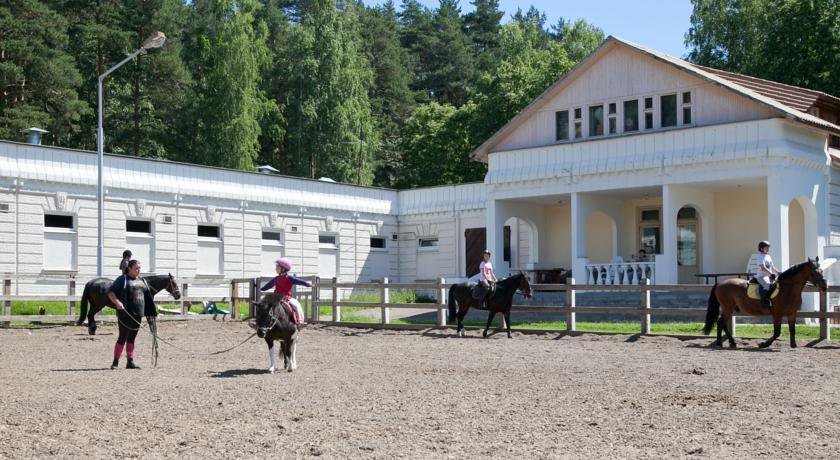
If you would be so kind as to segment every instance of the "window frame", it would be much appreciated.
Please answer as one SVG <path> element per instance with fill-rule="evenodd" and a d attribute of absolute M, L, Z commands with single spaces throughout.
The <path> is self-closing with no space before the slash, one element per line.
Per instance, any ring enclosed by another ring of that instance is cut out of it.
<path fill-rule="evenodd" d="M 383 236 L 375 235 L 371 235 L 370 240 L 369 247 L 371 252 L 388 252 L 388 238 Z M 382 240 L 382 247 L 373 247 L 373 240 Z"/>
<path fill-rule="evenodd" d="M 126 226 L 126 235 L 134 237 L 152 237 L 154 234 L 154 224 L 152 220 L 148 219 L 130 218 L 125 218 Z M 148 225 L 148 231 L 133 231 L 128 228 L 130 222 L 134 222 L 146 224 Z"/>
<path fill-rule="evenodd" d="M 633 133 L 641 131 L 641 126 L 639 114 L 639 99 L 627 99 L 622 102 L 622 110 L 623 108 L 622 117 L 623 122 L 622 125 L 622 133 Z M 627 110 L 627 104 L 635 102 L 635 129 L 627 129 L 626 117 L 629 112 Z"/>
<path fill-rule="evenodd" d="M 263 228 L 261 232 L 261 246 L 268 246 L 285 247 L 285 233 L 282 229 L 272 228 Z M 265 239 L 266 233 L 275 234 L 278 236 L 275 240 L 274 238 Z"/>
<path fill-rule="evenodd" d="M 418 237 L 418 243 L 417 252 L 435 252 L 439 251 L 439 246 L 440 242 L 438 236 L 427 236 L 423 237 Z M 424 242 L 435 243 L 432 245 L 424 245 Z"/>
<path fill-rule="evenodd" d="M 680 125 L 679 114 L 680 110 L 680 106 L 678 98 L 679 93 L 666 93 L 658 95 L 659 103 L 659 127 L 664 129 L 676 127 Z M 664 106 L 665 99 L 673 96 L 673 124 L 665 125 L 665 120 L 666 112 Z"/>
<path fill-rule="evenodd" d="M 197 231 L 196 235 L 198 240 L 207 241 L 222 241 L 223 237 L 222 226 L 219 224 L 197 224 Z M 217 236 L 206 236 L 199 233 L 201 227 L 210 228 L 217 228 Z"/>
<path fill-rule="evenodd" d="M 78 220 L 76 216 L 71 213 L 55 212 L 45 212 L 43 226 L 44 232 L 57 233 L 77 233 Z M 51 226 L 47 225 L 47 216 L 65 217 L 69 217 L 71 220 L 71 227 L 61 226 Z"/>
<path fill-rule="evenodd" d="M 605 116 L 604 107 L 604 103 L 600 103 L 587 106 L 588 138 L 600 137 L 604 136 Z M 598 124 L 596 123 L 592 123 L 596 121 L 595 113 L 600 108 L 600 135 L 596 131 Z"/>
<path fill-rule="evenodd" d="M 571 132 L 570 131 L 570 124 L 569 109 L 559 110 L 555 111 L 555 141 L 560 142 L 569 141 Z M 560 128 L 563 124 L 560 119 L 561 118 L 561 114 L 565 114 L 565 137 L 560 137 Z"/>
<path fill-rule="evenodd" d="M 339 234 L 330 232 L 318 233 L 318 245 L 319 249 L 338 249 L 339 245 Z M 323 242 L 321 238 L 332 238 L 332 242 Z"/>
<path fill-rule="evenodd" d="M 573 109 L 574 117 L 573 121 L 574 137 L 575 140 L 584 138 L 583 128 L 582 107 L 578 107 Z"/>
<path fill-rule="evenodd" d="M 679 123 L 680 126 L 693 125 L 694 123 L 693 108 L 693 102 L 694 98 L 691 91 L 680 91 L 680 105 L 681 109 L 679 113 L 680 118 Z M 687 122 L 685 116 L 686 110 L 689 115 L 689 119 Z M 688 102 L 686 102 L 686 94 L 688 97 Z"/>

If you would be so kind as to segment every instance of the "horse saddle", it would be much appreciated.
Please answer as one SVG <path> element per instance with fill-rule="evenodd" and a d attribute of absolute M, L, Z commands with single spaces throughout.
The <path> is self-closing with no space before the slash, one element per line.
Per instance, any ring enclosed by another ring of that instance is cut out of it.
<path fill-rule="evenodd" d="M 751 278 L 748 284 L 747 289 L 747 296 L 752 299 L 757 300 L 761 299 L 759 292 L 760 285 L 755 278 Z M 773 299 L 778 295 L 779 291 L 777 288 L 777 282 L 772 282 L 770 288 L 770 298 Z"/>
<path fill-rule="evenodd" d="M 476 284 L 472 289 L 472 298 L 475 300 L 482 300 L 486 297 L 492 296 L 495 291 L 495 283 L 490 282 L 490 289 L 485 287 L 480 283 Z"/>
<path fill-rule="evenodd" d="M 283 307 L 287 313 L 293 324 L 299 324 L 299 318 L 297 318 L 297 314 L 296 309 L 292 306 L 288 297 L 283 297 L 280 302 Z"/>

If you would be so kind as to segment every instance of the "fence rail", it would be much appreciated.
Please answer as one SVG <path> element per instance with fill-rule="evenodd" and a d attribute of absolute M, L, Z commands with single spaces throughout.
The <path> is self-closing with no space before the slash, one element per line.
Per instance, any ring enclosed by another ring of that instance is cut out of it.
<path fill-rule="evenodd" d="M 313 287 L 309 289 L 299 289 L 295 295 L 303 307 L 306 320 L 313 323 L 341 324 L 341 307 L 380 309 L 380 324 L 391 324 L 391 309 L 409 309 L 426 310 L 437 313 L 436 325 L 442 327 L 447 325 L 447 293 L 450 286 L 443 277 L 432 283 L 390 283 L 386 277 L 381 283 L 354 283 L 310 277 Z M 510 311 L 526 313 L 557 313 L 566 315 L 566 331 L 576 331 L 576 314 L 600 313 L 611 314 L 639 314 L 640 334 L 651 334 L 651 316 L 683 316 L 691 318 L 704 318 L 706 308 L 653 307 L 650 294 L 658 292 L 710 292 L 710 287 L 704 284 L 682 285 L 652 285 L 646 279 L 635 285 L 576 284 L 572 278 L 568 284 L 533 284 L 532 290 L 538 292 L 565 292 L 565 306 L 514 305 Z M 11 295 L 12 277 L 1 277 L 2 287 L 0 322 L 7 326 L 10 321 L 71 321 L 75 319 L 75 305 L 80 300 L 75 277 L 46 277 L 18 276 L 17 279 L 35 279 L 67 284 L 67 295 Z M 262 281 L 267 278 L 252 278 L 179 280 L 182 285 L 182 296 L 180 300 L 181 314 L 163 316 L 167 319 L 193 319 L 204 315 L 187 315 L 190 302 L 209 300 L 218 301 L 218 297 L 188 297 L 190 286 L 228 287 L 233 318 L 239 318 L 243 301 L 248 305 L 248 316 L 253 316 L 252 303 L 258 300 Z M 825 293 L 812 286 L 806 286 L 804 292 L 819 294 L 818 311 L 799 311 L 798 317 L 819 320 L 820 340 L 830 340 L 831 320 L 840 320 L 840 311 L 828 311 L 828 294 L 840 292 L 839 286 L 829 286 Z M 588 292 L 624 292 L 638 296 L 638 304 L 633 306 L 577 306 L 577 294 Z M 67 315 L 11 315 L 11 301 L 67 301 Z M 396 290 L 434 291 L 435 303 L 394 303 L 390 301 L 391 291 Z M 342 290 L 379 290 L 379 302 L 365 302 L 341 300 Z M 320 307 L 332 307 L 332 321 L 321 321 Z M 734 332 L 735 321 L 734 317 L 731 326 Z"/>

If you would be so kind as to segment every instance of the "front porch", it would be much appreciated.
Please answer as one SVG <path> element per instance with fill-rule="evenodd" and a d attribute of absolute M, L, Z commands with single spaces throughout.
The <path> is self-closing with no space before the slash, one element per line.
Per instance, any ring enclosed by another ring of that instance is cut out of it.
<path fill-rule="evenodd" d="M 827 239 L 825 216 L 816 210 L 826 205 L 826 190 L 818 185 L 822 178 L 800 177 L 785 182 L 777 175 L 619 189 L 489 200 L 487 207 L 487 243 L 495 258 L 505 253 L 506 246 L 526 245 L 528 249 L 516 251 L 522 255 L 510 265 L 494 260 L 499 273 L 504 275 L 508 267 L 519 267 L 529 270 L 569 268 L 575 283 L 599 285 L 678 284 L 696 284 L 705 282 L 700 274 L 724 273 L 733 275 L 749 271 L 747 265 L 760 240 L 771 241 L 771 255 L 779 268 L 783 270 L 810 257 L 820 256 Z M 504 227 L 513 221 L 520 222 L 517 240 L 505 242 Z"/>

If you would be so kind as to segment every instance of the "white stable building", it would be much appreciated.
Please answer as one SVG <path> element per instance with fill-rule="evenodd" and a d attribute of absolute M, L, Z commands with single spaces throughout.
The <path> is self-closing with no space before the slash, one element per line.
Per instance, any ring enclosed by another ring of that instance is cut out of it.
<path fill-rule="evenodd" d="M 831 95 L 697 66 L 611 36 L 577 67 L 541 95 L 473 153 L 471 158 L 489 164 L 485 182 L 399 191 L 113 155 L 106 156 L 106 274 L 115 276 L 122 251 L 129 247 L 149 272 L 172 273 L 181 278 L 231 278 L 272 274 L 276 256 L 290 257 L 298 274 L 365 282 L 385 277 L 401 281 L 462 278 L 476 272 L 479 254 L 485 245 L 493 251 L 497 271 L 569 268 L 578 283 L 633 284 L 646 277 L 656 284 L 703 282 L 696 274 L 743 272 L 760 239 L 772 242 L 771 253 L 780 269 L 817 255 L 831 263 L 840 243 L 840 99 Z M 80 279 L 94 276 L 96 268 L 96 153 L 13 142 L 0 142 L 0 274 L 23 275 L 77 274 Z M 635 260 L 640 248 L 653 256 L 647 260 Z"/>

